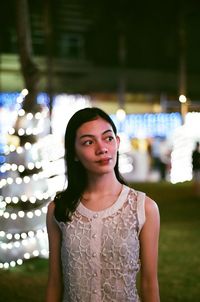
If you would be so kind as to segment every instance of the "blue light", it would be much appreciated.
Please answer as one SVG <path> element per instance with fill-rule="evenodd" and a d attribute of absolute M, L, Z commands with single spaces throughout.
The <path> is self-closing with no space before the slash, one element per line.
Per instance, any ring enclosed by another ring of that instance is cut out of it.
<path fill-rule="evenodd" d="M 170 135 L 177 127 L 181 125 L 182 121 L 180 113 L 176 112 L 177 113 L 160 113 L 130 114 L 126 115 L 126 119 L 122 122 L 119 122 L 116 117 L 116 115 L 110 115 L 116 125 L 117 129 L 124 132 L 131 138 L 136 138 L 159 137 L 166 137 Z"/>
<path fill-rule="evenodd" d="M 19 93 L 17 92 L 0 92 L 0 107 L 12 108 L 13 107 L 16 105 L 16 100 L 19 95 Z"/>
<path fill-rule="evenodd" d="M 44 105 L 49 106 L 49 97 L 47 93 L 41 92 L 43 93 L 39 93 L 37 97 L 37 103 L 41 105 Z"/>
<path fill-rule="evenodd" d="M 0 92 L 0 107 L 3 107 L 12 109 L 16 109 L 17 103 L 17 97 L 19 97 L 20 93 L 18 92 Z M 38 94 L 37 99 L 37 103 L 39 104 L 48 106 L 49 104 L 49 99 L 47 94 L 43 92 L 42 92 Z"/>
<path fill-rule="evenodd" d="M 6 159 L 5 156 L 1 155 L 0 156 L 0 164 L 1 166 L 4 162 L 5 164 Z"/>

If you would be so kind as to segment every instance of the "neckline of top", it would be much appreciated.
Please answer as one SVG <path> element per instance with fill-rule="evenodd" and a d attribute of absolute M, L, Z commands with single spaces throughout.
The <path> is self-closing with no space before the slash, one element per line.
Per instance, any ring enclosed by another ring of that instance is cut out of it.
<path fill-rule="evenodd" d="M 98 211 L 94 211 L 86 207 L 80 202 L 77 208 L 77 211 L 82 215 L 86 217 L 91 219 L 92 218 L 106 217 L 111 215 L 115 213 L 118 209 L 120 209 L 123 204 L 126 200 L 126 198 L 130 189 L 128 186 L 124 185 L 123 185 L 122 189 L 118 197 L 114 203 L 109 207 L 103 210 Z"/>

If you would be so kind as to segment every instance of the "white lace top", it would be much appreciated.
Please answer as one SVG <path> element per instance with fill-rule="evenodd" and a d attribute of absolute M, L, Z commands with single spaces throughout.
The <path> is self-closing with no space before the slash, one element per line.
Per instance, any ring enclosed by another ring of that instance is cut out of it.
<path fill-rule="evenodd" d="M 85 302 L 114 302 L 118 301 L 123 302 L 138 302 L 139 298 L 136 287 L 136 275 L 140 268 L 139 261 L 139 233 L 145 221 L 145 213 L 144 206 L 145 194 L 134 190 L 124 185 L 123 189 L 115 203 L 110 207 L 102 211 L 97 212 L 87 209 L 81 202 L 79 205 L 72 218 L 72 222 L 58 222 L 62 232 L 62 241 L 61 254 L 63 273 L 64 290 L 63 297 L 63 302 L 74 302 L 78 301 Z"/>

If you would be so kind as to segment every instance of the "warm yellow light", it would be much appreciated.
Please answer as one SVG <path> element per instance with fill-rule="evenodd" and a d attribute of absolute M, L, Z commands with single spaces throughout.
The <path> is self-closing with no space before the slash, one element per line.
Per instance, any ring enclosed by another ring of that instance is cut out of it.
<path fill-rule="evenodd" d="M 185 95 L 180 95 L 179 97 L 179 101 L 182 103 L 186 103 L 187 99 Z"/>
<path fill-rule="evenodd" d="M 125 119 L 126 115 L 126 114 L 125 110 L 120 108 L 120 109 L 117 110 L 116 115 L 116 116 L 119 121 L 123 121 Z"/>

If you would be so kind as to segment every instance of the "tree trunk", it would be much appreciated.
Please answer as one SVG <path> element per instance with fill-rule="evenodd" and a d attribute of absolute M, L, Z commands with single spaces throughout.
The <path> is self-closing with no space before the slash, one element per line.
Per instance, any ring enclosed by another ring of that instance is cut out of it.
<path fill-rule="evenodd" d="M 49 102 L 49 110 L 50 120 L 52 114 L 53 96 L 54 91 L 53 86 L 53 38 L 52 19 L 52 11 L 51 7 L 50 0 L 44 0 L 43 2 L 44 4 L 44 8 L 43 6 L 44 12 L 44 30 L 46 46 L 46 58 L 47 78 L 47 84 L 46 88 L 48 96 Z M 50 132 L 52 132 L 52 130 L 50 127 Z"/>
<path fill-rule="evenodd" d="M 30 26 L 29 17 L 29 13 L 28 4 L 27 0 L 16 0 L 17 37 L 18 41 L 19 52 L 19 56 L 21 65 L 21 68 L 24 80 L 25 87 L 29 92 L 25 98 L 23 105 L 23 107 L 26 112 L 34 112 L 38 111 L 36 99 L 37 99 L 39 79 L 40 78 L 39 71 L 37 66 L 33 60 L 32 53 L 32 43 Z"/>

